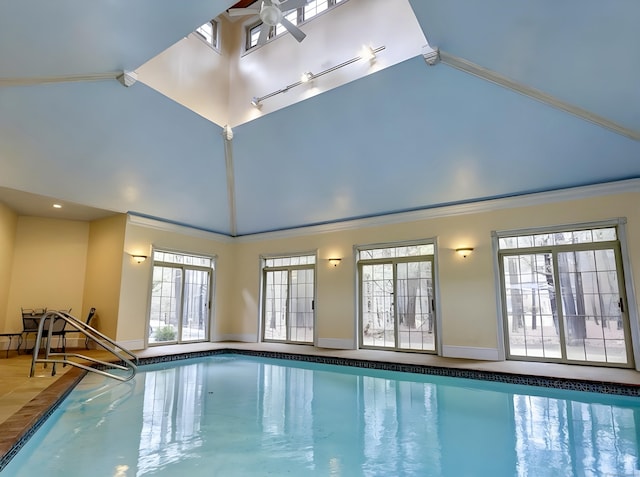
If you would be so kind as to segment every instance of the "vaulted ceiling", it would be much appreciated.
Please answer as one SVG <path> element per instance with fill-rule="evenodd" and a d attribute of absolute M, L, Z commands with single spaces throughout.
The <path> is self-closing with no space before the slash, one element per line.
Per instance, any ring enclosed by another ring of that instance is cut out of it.
<path fill-rule="evenodd" d="M 420 54 L 372 74 L 234 127 L 232 141 L 226 144 L 218 125 L 141 83 L 126 89 L 115 78 L 120 72 L 134 70 L 231 6 L 234 0 L 138 0 L 134 2 L 94 2 L 23 0 L 0 3 L 0 200 L 24 214 L 38 214 L 35 210 L 18 210 L 31 193 L 107 211 L 132 213 L 230 235 L 243 235 L 431 207 L 640 177 L 640 10 L 638 0 L 595 1 L 589 0 L 506 2 L 499 0 L 412 0 L 408 1 L 428 42 L 441 50 L 441 63 L 429 67 Z M 388 0 L 390 8 L 407 0 Z"/>

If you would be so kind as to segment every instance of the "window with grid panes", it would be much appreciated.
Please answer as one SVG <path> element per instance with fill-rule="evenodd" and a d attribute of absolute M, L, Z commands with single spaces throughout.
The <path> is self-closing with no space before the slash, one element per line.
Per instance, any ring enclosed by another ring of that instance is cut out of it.
<path fill-rule="evenodd" d="M 359 314 L 360 348 L 379 348 L 436 353 L 436 336 L 434 296 L 434 243 L 425 241 L 421 243 L 401 244 L 359 249 L 357 254 L 359 278 Z"/>
<path fill-rule="evenodd" d="M 575 229 L 537 230 L 514 233 L 496 233 L 501 284 L 501 295 L 507 356 L 511 359 L 576 363 L 629 367 L 633 365 L 630 331 L 625 295 L 620 242 L 616 225 Z"/>
<path fill-rule="evenodd" d="M 153 257 L 153 268 L 148 331 L 147 338 L 149 345 L 156 345 L 204 341 L 208 339 L 212 305 L 211 296 L 213 275 L 215 268 L 215 260 L 211 257 L 194 255 L 170 251 L 154 250 Z"/>
<path fill-rule="evenodd" d="M 215 20 L 211 20 L 203 25 L 196 29 L 195 33 L 210 46 L 214 48 L 214 49 L 218 49 L 218 22 Z"/>
<path fill-rule="evenodd" d="M 313 344 L 315 327 L 315 269 L 316 259 L 315 255 L 299 255 L 295 256 L 263 257 L 262 323 L 262 341 Z"/>

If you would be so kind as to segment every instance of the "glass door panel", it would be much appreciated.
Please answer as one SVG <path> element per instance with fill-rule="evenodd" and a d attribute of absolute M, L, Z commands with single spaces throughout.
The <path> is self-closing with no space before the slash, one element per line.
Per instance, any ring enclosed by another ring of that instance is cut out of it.
<path fill-rule="evenodd" d="M 186 269 L 185 274 L 183 310 L 180 341 L 184 342 L 193 341 L 201 341 L 205 340 L 208 334 L 209 300 L 209 278 L 210 274 L 208 270 Z"/>
<path fill-rule="evenodd" d="M 361 268 L 361 296 L 362 324 L 362 342 L 363 346 L 395 347 L 395 332 L 394 301 L 393 264 L 363 264 Z"/>
<path fill-rule="evenodd" d="M 396 287 L 397 297 L 398 347 L 403 349 L 426 350 L 435 351 L 434 326 L 434 315 L 432 311 L 433 290 L 432 275 L 432 264 L 429 260 L 428 261 L 397 263 L 397 276 Z"/>
<path fill-rule="evenodd" d="M 179 317 L 181 312 L 182 282 L 182 271 L 180 268 L 160 266 L 154 266 L 150 314 L 149 331 L 149 343 L 159 343 L 176 342 L 178 337 L 177 333 L 179 325 Z"/>
<path fill-rule="evenodd" d="M 534 254 L 503 256 L 503 264 L 506 316 L 508 333 L 509 353 L 513 356 L 522 356 L 548 358 L 562 358 L 562 353 L 556 303 L 552 253 L 539 253 Z"/>
<path fill-rule="evenodd" d="M 614 249 L 575 251 L 558 253 L 558 268 L 564 320 L 566 353 L 569 360 L 614 363 L 627 363 L 626 333 L 620 303 L 620 293 L 616 257 Z"/>
<path fill-rule="evenodd" d="M 291 296 L 290 301 L 289 332 L 288 340 L 298 342 L 302 342 L 313 343 L 314 317 L 314 269 L 290 270 Z"/>
<path fill-rule="evenodd" d="M 286 319 L 287 313 L 289 279 L 287 270 L 265 271 L 265 292 L 264 315 L 264 329 L 263 336 L 265 340 L 278 340 L 283 341 L 287 339 Z"/>

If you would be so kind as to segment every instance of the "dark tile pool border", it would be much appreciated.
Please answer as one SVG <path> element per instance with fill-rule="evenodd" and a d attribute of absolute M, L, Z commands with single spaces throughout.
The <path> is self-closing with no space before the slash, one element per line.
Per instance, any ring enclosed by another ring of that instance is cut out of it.
<path fill-rule="evenodd" d="M 223 354 L 237 354 L 261 357 L 346 366 L 361 368 L 429 375 L 464 378 L 486 381 L 579 391 L 636 397 L 640 397 L 640 386 L 631 384 L 538 376 L 499 372 L 454 368 L 427 365 L 407 364 L 350 358 L 333 357 L 310 354 L 301 354 L 267 351 L 245 350 L 230 348 L 160 356 L 140 359 L 140 364 L 153 364 Z"/>
<path fill-rule="evenodd" d="M 395 363 L 351 358 L 333 357 L 310 354 L 301 354 L 267 351 L 246 350 L 230 347 L 221 349 L 165 355 L 138 359 L 140 365 L 164 363 L 196 358 L 227 354 L 233 354 L 267 358 L 353 367 L 359 368 L 419 374 L 472 379 L 476 380 L 568 390 L 635 397 L 640 397 L 640 386 L 630 384 L 537 376 L 425 365 Z M 65 380 L 62 378 L 41 394 L 49 392 L 50 388 L 55 388 L 56 393 L 51 405 L 40 414 L 37 420 L 20 434 L 19 438 L 0 459 L 0 472 L 58 407 L 63 400 L 80 381 L 86 372 L 82 372 Z M 31 405 L 29 402 L 23 409 Z M 17 415 L 23 414 L 22 410 Z"/>

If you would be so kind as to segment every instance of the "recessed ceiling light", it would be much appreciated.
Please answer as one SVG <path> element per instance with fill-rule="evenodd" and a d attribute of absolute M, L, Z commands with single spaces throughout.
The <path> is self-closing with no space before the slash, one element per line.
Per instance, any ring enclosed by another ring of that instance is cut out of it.
<path fill-rule="evenodd" d="M 60 209 L 62 208 L 62 205 L 57 203 L 55 203 L 54 205 L 53 203 L 53 208 Z"/>

